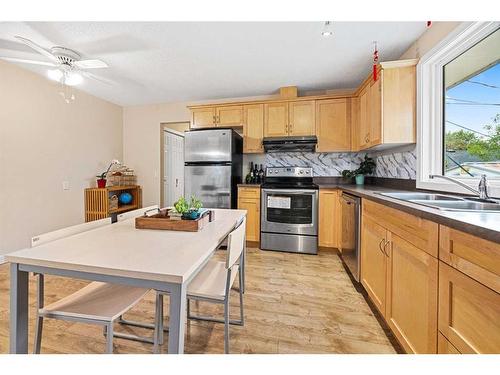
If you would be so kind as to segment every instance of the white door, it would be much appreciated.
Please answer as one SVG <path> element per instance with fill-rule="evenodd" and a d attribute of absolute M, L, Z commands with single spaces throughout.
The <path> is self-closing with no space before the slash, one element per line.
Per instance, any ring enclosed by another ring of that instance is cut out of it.
<path fill-rule="evenodd" d="M 172 206 L 180 197 L 184 195 L 184 136 L 180 133 L 168 130 L 164 130 L 164 164 L 164 206 Z"/>

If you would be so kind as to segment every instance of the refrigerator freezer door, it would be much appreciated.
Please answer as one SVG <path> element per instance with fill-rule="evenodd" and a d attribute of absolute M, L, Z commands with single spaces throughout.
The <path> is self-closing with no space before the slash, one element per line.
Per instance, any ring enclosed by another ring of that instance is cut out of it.
<path fill-rule="evenodd" d="M 208 208 L 231 208 L 231 165 L 187 165 L 185 168 L 185 194 L 187 199 L 194 195 L 203 202 L 203 207 Z"/>
<path fill-rule="evenodd" d="M 185 133 L 185 163 L 198 162 L 231 162 L 231 146 L 232 134 L 231 130 L 225 129 L 212 129 L 208 130 L 192 131 Z"/>

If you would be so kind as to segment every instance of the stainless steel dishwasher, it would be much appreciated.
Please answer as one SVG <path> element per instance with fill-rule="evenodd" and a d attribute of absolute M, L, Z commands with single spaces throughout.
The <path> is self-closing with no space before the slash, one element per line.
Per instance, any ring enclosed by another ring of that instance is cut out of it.
<path fill-rule="evenodd" d="M 359 282 L 360 280 L 360 240 L 361 200 L 360 198 L 343 192 L 341 198 L 341 209 L 342 223 L 341 242 L 340 246 L 342 259 L 355 280 Z"/>

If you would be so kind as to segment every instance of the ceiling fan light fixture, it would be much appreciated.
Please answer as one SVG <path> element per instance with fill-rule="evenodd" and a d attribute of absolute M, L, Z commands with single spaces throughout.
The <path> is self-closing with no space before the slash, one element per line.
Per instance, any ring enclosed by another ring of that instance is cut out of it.
<path fill-rule="evenodd" d="M 76 72 L 70 72 L 66 74 L 64 81 L 65 84 L 69 86 L 74 86 L 79 84 L 83 82 L 83 78 L 82 75 Z"/>
<path fill-rule="evenodd" d="M 50 69 L 52 70 L 48 70 L 48 77 L 52 80 L 59 82 L 61 82 L 62 79 L 64 75 L 62 71 L 58 69 Z"/>

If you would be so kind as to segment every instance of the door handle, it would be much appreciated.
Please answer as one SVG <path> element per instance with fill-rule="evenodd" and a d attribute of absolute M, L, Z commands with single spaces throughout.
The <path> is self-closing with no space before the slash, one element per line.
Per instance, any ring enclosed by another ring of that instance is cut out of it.
<path fill-rule="evenodd" d="M 176 187 L 178 187 L 178 180 L 176 177 L 175 181 L 176 183 Z"/>

